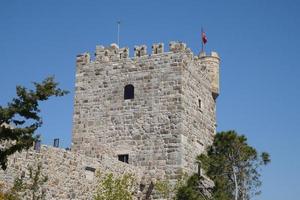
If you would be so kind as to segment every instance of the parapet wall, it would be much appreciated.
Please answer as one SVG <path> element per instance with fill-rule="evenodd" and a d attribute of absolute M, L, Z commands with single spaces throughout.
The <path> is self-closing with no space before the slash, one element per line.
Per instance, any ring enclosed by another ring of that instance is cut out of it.
<path fill-rule="evenodd" d="M 49 200 L 53 199 L 58 200 L 74 199 L 79 200 L 86 200 L 93 199 L 94 192 L 96 191 L 97 181 L 95 173 L 98 171 L 106 173 L 112 172 L 115 175 L 121 175 L 125 173 L 129 173 L 133 175 L 138 182 L 140 182 L 142 175 L 141 170 L 138 168 L 121 162 L 114 158 L 103 155 L 98 159 L 92 158 L 76 153 L 62 149 L 45 146 L 42 146 L 40 152 L 32 150 L 16 153 L 9 158 L 8 167 L 6 171 L 0 171 L 0 181 L 5 183 L 7 185 L 12 186 L 15 178 L 19 177 L 23 174 L 25 178 L 29 176 L 29 167 L 35 168 L 39 162 L 42 164 L 42 174 L 47 175 L 49 179 L 45 184 L 44 190 L 46 190 L 46 199 Z"/>
<path fill-rule="evenodd" d="M 124 59 L 130 59 L 129 54 L 129 48 L 127 47 L 121 48 L 120 49 L 118 45 L 114 43 L 107 47 L 101 46 L 103 45 L 96 46 L 95 57 L 95 62 L 101 62 L 118 61 Z M 133 59 L 137 57 L 150 56 L 158 54 L 167 53 L 169 53 L 164 51 L 164 44 L 162 43 L 154 43 L 151 47 L 151 54 L 148 54 L 146 45 L 138 45 L 134 46 L 134 51 L 133 55 L 135 56 L 131 59 Z M 192 53 L 192 52 L 189 48 L 188 49 L 186 44 L 181 42 L 170 42 L 169 45 L 169 52 L 172 53 L 184 52 L 193 54 Z M 77 62 L 81 63 L 82 64 L 87 64 L 91 62 L 90 54 L 86 52 L 87 53 L 79 54 L 77 57 Z"/>
<path fill-rule="evenodd" d="M 140 58 L 143 59 L 147 59 L 153 57 L 159 56 L 163 54 L 170 54 L 185 53 L 187 57 L 195 62 L 195 69 L 189 69 L 196 73 L 202 77 L 210 79 L 211 90 L 215 100 L 218 96 L 220 91 L 219 86 L 219 71 L 220 59 L 219 55 L 215 52 L 211 52 L 209 55 L 204 52 L 200 52 L 198 56 L 194 55 L 190 48 L 187 47 L 186 43 L 173 41 L 169 43 L 169 51 L 165 51 L 163 43 L 154 43 L 151 47 L 151 54 L 148 54 L 146 45 L 138 45 L 134 46 L 134 50 L 133 57 L 129 57 L 129 47 L 119 48 L 118 44 L 114 44 L 114 43 L 107 47 L 101 46 L 103 45 L 96 46 L 95 57 L 94 61 L 91 58 L 90 53 L 87 52 L 77 55 L 76 61 L 77 67 L 82 67 L 87 65 L 91 63 L 99 63 L 118 62 L 122 61 L 123 62 L 134 61 Z"/>

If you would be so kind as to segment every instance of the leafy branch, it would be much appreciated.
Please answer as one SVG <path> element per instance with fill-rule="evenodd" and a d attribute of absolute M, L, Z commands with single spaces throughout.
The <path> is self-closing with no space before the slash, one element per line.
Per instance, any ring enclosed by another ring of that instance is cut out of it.
<path fill-rule="evenodd" d="M 58 83 L 54 82 L 54 77 L 48 77 L 41 83 L 33 82 L 35 90 L 29 90 L 22 86 L 17 86 L 16 89 L 17 97 L 12 99 L 5 107 L 0 106 L 0 142 L 1 146 L 0 151 L 0 164 L 2 169 L 5 170 L 7 166 L 7 160 L 8 156 L 18 151 L 20 152 L 24 149 L 29 149 L 33 144 L 39 137 L 38 135 L 34 135 L 35 131 L 42 125 L 42 119 L 40 115 L 39 102 L 48 100 L 52 96 L 64 96 L 69 92 L 58 88 Z"/>

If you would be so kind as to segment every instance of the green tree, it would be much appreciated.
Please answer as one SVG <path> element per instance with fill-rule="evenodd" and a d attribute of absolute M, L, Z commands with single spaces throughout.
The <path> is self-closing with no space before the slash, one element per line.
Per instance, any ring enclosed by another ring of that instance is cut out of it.
<path fill-rule="evenodd" d="M 208 197 L 201 189 L 200 184 L 203 178 L 196 174 L 189 176 L 186 174 L 182 174 L 178 180 L 173 185 L 170 180 L 166 180 L 158 181 L 155 184 L 155 190 L 160 194 L 162 198 L 170 200 L 172 199 L 177 200 L 205 200 L 209 199 L 209 195 Z"/>
<path fill-rule="evenodd" d="M 99 172 L 98 176 L 99 180 L 99 184 L 96 193 L 94 197 L 94 200 L 132 200 L 133 198 L 133 194 L 135 190 L 135 181 L 132 175 L 130 174 L 123 174 L 125 175 L 119 177 L 115 177 L 112 173 L 106 174 L 100 174 Z"/>
<path fill-rule="evenodd" d="M 29 198 L 33 200 L 41 200 L 45 199 L 45 193 L 46 191 L 44 187 L 43 189 L 43 185 L 47 182 L 48 178 L 46 175 L 42 174 L 42 164 L 38 163 L 36 167 L 30 166 L 28 167 L 29 176 L 25 178 L 25 174 L 22 175 L 14 180 L 14 184 L 13 187 L 8 190 L 5 191 L 1 188 L 4 188 L 4 184 L 0 184 L 0 200 L 19 200 L 23 198 L 20 198 L 25 196 L 27 199 Z"/>
<path fill-rule="evenodd" d="M 26 181 L 26 183 L 24 183 L 23 178 L 18 179 L 18 180 L 21 184 L 21 187 L 24 191 L 25 189 L 25 194 L 31 197 L 32 200 L 41 200 L 45 199 L 46 192 L 43 187 L 43 186 L 48 180 L 48 176 L 43 174 L 42 173 L 42 164 L 40 163 L 38 163 L 36 168 L 30 167 L 29 168 L 29 181 Z"/>
<path fill-rule="evenodd" d="M 42 119 L 39 114 L 40 112 L 39 106 L 39 102 L 47 100 L 50 96 L 63 96 L 69 92 L 56 87 L 59 85 L 55 82 L 53 77 L 47 77 L 42 83 L 38 83 L 34 82 L 35 90 L 29 90 L 22 86 L 17 86 L 16 89 L 17 97 L 12 99 L 13 100 L 4 107 L 0 106 L 0 143 L 2 147 L 0 149 L 0 164 L 2 169 L 5 170 L 8 156 L 18 151 L 30 148 L 33 144 L 39 137 L 33 133 L 42 125 Z"/>
<path fill-rule="evenodd" d="M 207 174 L 214 182 L 215 186 L 213 190 L 213 198 L 216 200 L 249 200 L 254 195 L 259 194 L 259 186 L 261 185 L 260 176 L 260 167 L 267 164 L 271 161 L 268 153 L 264 152 L 260 154 L 252 147 L 247 144 L 247 138 L 243 135 L 239 135 L 234 131 L 228 131 L 216 134 L 213 144 L 208 149 L 207 155 L 202 154 L 198 158 Z"/>
<path fill-rule="evenodd" d="M 4 191 L 4 184 L 1 183 L 0 186 L 0 200 L 19 200 L 21 199 L 14 189 L 14 187 L 11 189 L 7 191 Z"/>
<path fill-rule="evenodd" d="M 195 175 L 190 176 L 183 185 L 180 186 L 182 187 L 177 188 L 176 193 L 176 200 L 207 200 L 210 198 L 203 193 L 202 193 L 199 187 L 199 183 L 201 182 L 202 177 L 201 177 L 197 174 L 193 174 Z"/>
<path fill-rule="evenodd" d="M 170 182 L 171 181 L 165 180 L 161 180 L 163 181 L 157 181 L 154 186 L 155 190 L 160 194 L 162 198 L 167 199 L 171 199 L 172 194 L 175 190 L 175 189 Z"/>

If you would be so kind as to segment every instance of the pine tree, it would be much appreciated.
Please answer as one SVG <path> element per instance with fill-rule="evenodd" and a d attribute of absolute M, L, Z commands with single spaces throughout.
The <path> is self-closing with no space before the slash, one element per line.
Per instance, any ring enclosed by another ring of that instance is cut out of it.
<path fill-rule="evenodd" d="M 260 154 L 252 147 L 247 144 L 247 139 L 244 135 L 239 135 L 234 131 L 229 131 L 227 132 L 223 132 L 216 134 L 213 144 L 208 149 L 207 155 L 202 154 L 198 158 L 200 161 L 208 176 L 214 181 L 215 185 L 213 192 L 213 198 L 216 200 L 249 200 L 254 195 L 259 194 L 259 186 L 261 185 L 259 168 L 269 163 L 271 161 L 268 153 L 264 152 Z"/>
<path fill-rule="evenodd" d="M 33 90 L 29 90 L 22 86 L 17 86 L 16 89 L 17 97 L 12 99 L 5 107 L 0 106 L 0 164 L 2 169 L 5 170 L 7 166 L 7 160 L 8 156 L 18 151 L 30 148 L 33 144 L 39 137 L 35 132 L 42 124 L 42 119 L 39 114 L 40 112 L 39 106 L 39 102 L 47 100 L 52 96 L 62 96 L 68 93 L 68 92 L 57 87 L 58 83 L 55 82 L 53 77 L 48 77 L 41 83 L 33 82 L 35 89 Z"/>

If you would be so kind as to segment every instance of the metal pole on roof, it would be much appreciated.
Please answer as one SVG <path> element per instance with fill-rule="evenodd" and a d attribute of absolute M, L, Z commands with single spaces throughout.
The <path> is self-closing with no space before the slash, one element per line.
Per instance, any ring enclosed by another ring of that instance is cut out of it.
<path fill-rule="evenodd" d="M 120 27 L 121 21 L 117 21 L 117 43 L 120 48 L 119 44 L 120 46 Z"/>

